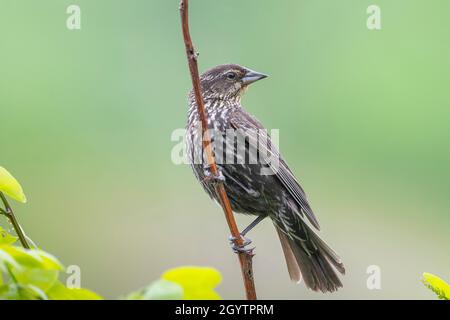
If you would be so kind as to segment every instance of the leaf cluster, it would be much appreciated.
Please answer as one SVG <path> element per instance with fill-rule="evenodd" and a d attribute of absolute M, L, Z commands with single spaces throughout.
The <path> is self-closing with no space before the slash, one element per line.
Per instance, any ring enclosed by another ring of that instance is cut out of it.
<path fill-rule="evenodd" d="M 18 238 L 9 234 L 4 229 L 0 228 L 0 299 L 9 300 L 97 300 L 102 298 L 98 295 L 90 290 L 79 288 L 68 288 L 59 280 L 59 276 L 65 269 L 58 259 L 52 255 L 40 249 L 27 249 L 14 245 Z"/>

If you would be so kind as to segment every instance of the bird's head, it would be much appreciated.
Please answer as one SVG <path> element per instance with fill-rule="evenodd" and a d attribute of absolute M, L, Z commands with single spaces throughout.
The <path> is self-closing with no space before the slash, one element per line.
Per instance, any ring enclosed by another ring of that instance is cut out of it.
<path fill-rule="evenodd" d="M 268 76 L 266 75 L 235 64 L 219 65 L 211 69 L 202 74 L 200 78 L 202 89 L 204 99 L 211 99 L 232 100 L 239 99 L 249 85 Z"/>

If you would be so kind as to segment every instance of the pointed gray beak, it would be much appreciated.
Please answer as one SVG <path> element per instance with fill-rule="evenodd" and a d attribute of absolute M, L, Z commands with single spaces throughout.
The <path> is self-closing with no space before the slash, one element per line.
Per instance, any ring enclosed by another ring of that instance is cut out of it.
<path fill-rule="evenodd" d="M 244 77 L 243 76 L 242 81 L 244 85 L 248 85 L 257 81 L 265 78 L 268 77 L 267 75 L 260 73 L 257 72 L 252 70 L 248 70 L 248 71 Z"/>

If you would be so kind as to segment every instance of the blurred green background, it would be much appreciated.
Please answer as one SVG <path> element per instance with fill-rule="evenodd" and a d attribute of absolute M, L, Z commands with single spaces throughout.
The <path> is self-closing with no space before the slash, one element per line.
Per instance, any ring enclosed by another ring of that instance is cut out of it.
<path fill-rule="evenodd" d="M 237 63 L 271 75 L 250 89 L 242 103 L 269 128 L 280 128 L 280 149 L 301 180 L 318 215 L 325 239 L 340 253 L 347 267 L 343 290 L 335 294 L 321 295 L 289 281 L 278 238 L 268 220 L 250 234 L 256 246 L 255 273 L 260 298 L 292 299 L 351 298 L 363 299 L 398 298 L 414 299 L 435 298 L 419 281 L 424 270 L 450 280 L 450 178 L 449 121 L 450 81 L 449 2 L 444 0 L 376 0 L 382 11 L 382 31 L 368 31 L 366 9 L 374 1 L 356 0 L 313 0 L 291 1 L 230 0 L 226 1 L 191 0 L 191 32 L 200 55 L 200 70 L 224 63 Z M 237 260 L 227 245 L 228 231 L 220 208 L 210 201 L 195 181 L 188 166 L 171 163 L 172 130 L 185 127 L 187 109 L 186 96 L 191 86 L 181 35 L 177 1 L 61 0 L 0 0 L 0 163 L 20 180 L 30 201 L 25 205 L 13 204 L 26 231 L 40 246 L 58 256 L 66 265 L 77 264 L 82 268 L 82 284 L 112 299 L 147 284 L 169 267 L 188 264 L 216 266 L 223 274 L 224 281 L 217 290 L 226 298 L 244 297 Z M 66 7 L 77 3 L 82 9 L 82 30 L 70 32 L 66 27 Z M 381 290 L 366 289 L 366 268 L 377 264 L 381 270 Z M 246 217 L 237 218 L 242 226 L 250 220 Z"/>

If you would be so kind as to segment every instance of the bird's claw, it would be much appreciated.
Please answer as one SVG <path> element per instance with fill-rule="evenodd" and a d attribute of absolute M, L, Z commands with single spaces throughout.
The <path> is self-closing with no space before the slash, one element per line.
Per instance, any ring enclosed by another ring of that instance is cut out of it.
<path fill-rule="evenodd" d="M 218 174 L 216 175 L 212 173 L 209 167 L 204 169 L 204 173 L 205 177 L 203 180 L 203 182 L 210 183 L 223 183 L 226 181 L 225 177 L 222 173 L 221 170 L 218 170 Z"/>
<path fill-rule="evenodd" d="M 231 235 L 230 235 L 228 239 L 231 247 L 234 253 L 238 254 L 240 253 L 244 253 L 253 256 L 253 251 L 256 247 L 249 248 L 245 248 L 252 243 L 252 240 L 241 235 L 242 243 L 240 245 L 236 243 L 237 238 Z"/>

